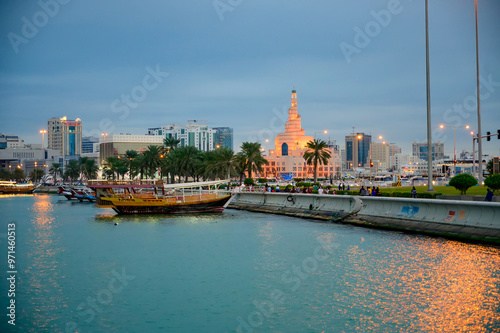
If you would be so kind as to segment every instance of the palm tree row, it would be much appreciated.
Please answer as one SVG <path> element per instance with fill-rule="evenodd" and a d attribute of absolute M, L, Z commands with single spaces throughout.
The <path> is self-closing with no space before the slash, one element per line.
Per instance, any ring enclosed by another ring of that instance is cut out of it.
<path fill-rule="evenodd" d="M 261 153 L 261 147 L 259 143 L 243 143 L 241 147 L 242 151 L 235 155 L 232 150 L 222 147 L 212 151 L 203 152 L 191 146 L 178 147 L 180 141 L 174 138 L 165 138 L 163 147 L 154 145 L 148 146 L 146 150 L 140 153 L 132 150 L 127 151 L 124 156 L 108 157 L 103 167 L 103 176 L 112 179 L 124 178 L 127 173 L 130 178 L 166 178 L 172 183 L 178 180 L 205 180 L 226 179 L 237 175 L 242 177 L 246 171 L 251 178 L 253 172 L 263 172 L 262 165 L 267 164 L 267 162 Z"/>
<path fill-rule="evenodd" d="M 172 184 L 176 180 L 204 180 L 227 179 L 234 176 L 240 176 L 240 183 L 246 173 L 250 179 L 254 173 L 263 173 L 263 166 L 269 163 L 262 154 L 260 142 L 244 142 L 241 146 L 241 152 L 235 155 L 232 150 L 225 148 L 219 148 L 213 151 L 203 152 L 192 146 L 177 147 L 180 141 L 174 138 L 165 138 L 163 147 L 152 145 L 141 153 L 131 150 L 127 151 L 123 157 L 108 157 L 104 169 L 104 175 L 109 178 L 123 178 L 128 172 L 130 179 L 138 176 L 142 179 L 146 177 L 151 178 L 157 177 L 162 178 L 167 177 Z M 326 142 L 316 139 L 307 143 L 303 157 L 308 165 L 313 165 L 314 171 L 314 182 L 317 182 L 317 170 L 319 165 L 326 165 L 331 157 Z"/>
<path fill-rule="evenodd" d="M 49 174 L 53 176 L 54 180 L 61 176 L 64 179 L 69 179 L 72 181 L 82 178 L 91 179 L 97 178 L 98 170 L 99 168 L 95 160 L 91 159 L 87 157 L 80 157 L 79 160 L 73 160 L 69 161 L 67 165 L 63 168 L 60 163 L 54 163 L 50 166 L 49 170 Z"/>

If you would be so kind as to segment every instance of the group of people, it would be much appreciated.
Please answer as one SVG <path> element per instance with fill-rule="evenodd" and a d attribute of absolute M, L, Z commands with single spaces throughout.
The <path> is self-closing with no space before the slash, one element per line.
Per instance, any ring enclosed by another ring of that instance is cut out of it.
<path fill-rule="evenodd" d="M 297 186 L 286 186 L 283 190 L 282 188 L 281 190 L 279 186 L 269 186 L 267 183 L 264 188 L 265 193 L 266 192 L 273 193 L 277 192 L 294 193 L 307 193 L 311 194 L 316 192 L 316 190 L 318 194 L 332 194 L 336 196 L 337 192 L 334 188 L 330 188 L 326 187 L 324 188 L 320 186 L 305 186 L 301 187 Z"/>
<path fill-rule="evenodd" d="M 381 189 L 377 186 L 378 187 L 373 186 L 372 188 L 368 187 L 365 190 L 364 186 L 362 186 L 359 193 L 360 196 L 374 196 L 381 195 L 380 190 Z"/>

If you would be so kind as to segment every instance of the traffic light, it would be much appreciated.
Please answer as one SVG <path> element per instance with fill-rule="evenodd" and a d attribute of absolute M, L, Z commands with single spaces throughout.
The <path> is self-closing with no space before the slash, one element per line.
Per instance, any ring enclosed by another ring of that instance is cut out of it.
<path fill-rule="evenodd" d="M 370 167 L 373 167 L 374 165 L 372 161 L 370 159 Z"/>
<path fill-rule="evenodd" d="M 490 141 L 491 139 L 490 135 L 491 133 L 492 132 L 487 132 L 487 141 Z"/>
<path fill-rule="evenodd" d="M 500 139 L 500 128 L 498 131 L 497 129 L 498 139 Z"/>

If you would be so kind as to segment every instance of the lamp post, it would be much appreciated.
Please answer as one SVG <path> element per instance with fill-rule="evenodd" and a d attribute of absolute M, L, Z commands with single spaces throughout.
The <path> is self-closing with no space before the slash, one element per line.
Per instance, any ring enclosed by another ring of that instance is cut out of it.
<path fill-rule="evenodd" d="M 44 134 L 47 133 L 47 130 L 41 130 L 39 131 L 42 135 L 42 149 L 44 149 Z"/>
<path fill-rule="evenodd" d="M 326 130 L 322 131 L 319 131 L 314 133 L 314 135 L 315 141 L 317 137 L 316 134 L 319 133 L 327 134 L 329 132 Z"/>
<path fill-rule="evenodd" d="M 478 138 L 474 136 L 474 131 L 471 131 L 470 133 L 472 136 L 472 155 L 473 163 L 472 170 L 472 174 L 474 177 L 476 172 L 475 167 L 475 140 Z"/>
<path fill-rule="evenodd" d="M 432 153 L 432 139 L 431 116 L 430 91 L 430 83 L 429 48 L 429 44 L 428 21 L 428 0 L 425 0 L 425 23 L 426 45 L 426 86 L 427 108 L 427 138 L 428 156 L 427 160 L 428 166 L 428 192 L 433 192 L 433 182 L 432 180 L 433 176 Z"/>
<path fill-rule="evenodd" d="M 478 29 L 477 0 L 475 0 L 475 15 L 476 49 L 476 73 L 477 95 L 477 107 L 478 129 L 477 135 L 478 147 L 478 179 L 479 185 L 482 185 L 483 174 L 482 167 L 482 139 L 481 124 L 480 101 L 480 86 L 479 65 L 478 42 Z"/>

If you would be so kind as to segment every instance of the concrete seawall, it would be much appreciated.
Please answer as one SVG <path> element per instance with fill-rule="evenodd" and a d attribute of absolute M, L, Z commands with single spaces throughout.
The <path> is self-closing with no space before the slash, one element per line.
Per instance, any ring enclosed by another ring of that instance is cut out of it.
<path fill-rule="evenodd" d="M 322 195 L 300 194 L 278 193 L 254 192 L 243 192 L 237 194 L 233 201 L 229 204 L 229 208 L 241 209 L 253 211 L 282 214 L 292 216 L 313 218 L 330 221 L 337 221 L 345 218 L 357 212 L 361 209 L 361 201 L 351 196 L 337 196 L 335 200 L 331 200 L 330 196 Z"/>
<path fill-rule="evenodd" d="M 243 192 L 237 194 L 228 207 L 231 208 L 301 217 L 312 218 L 335 222 L 349 223 L 362 226 L 402 230 L 432 234 L 455 238 L 464 238 L 500 244 L 500 203 L 478 202 L 455 200 L 443 200 L 398 198 L 364 197 L 340 195 L 322 195 L 304 194 Z"/>

